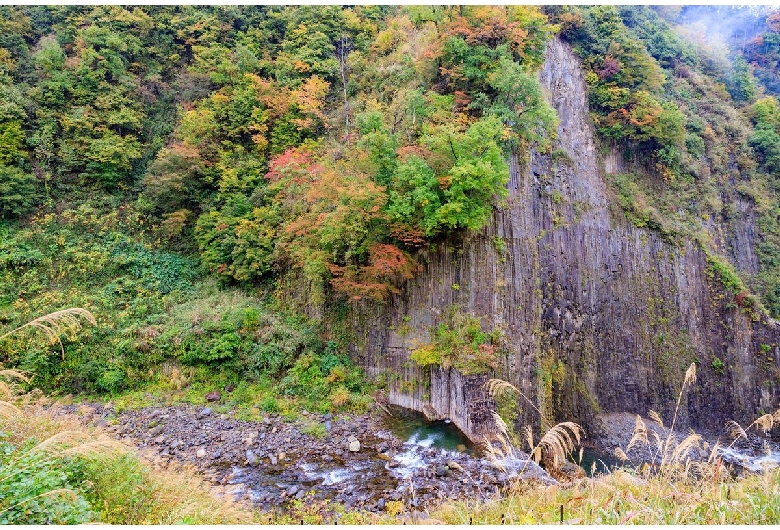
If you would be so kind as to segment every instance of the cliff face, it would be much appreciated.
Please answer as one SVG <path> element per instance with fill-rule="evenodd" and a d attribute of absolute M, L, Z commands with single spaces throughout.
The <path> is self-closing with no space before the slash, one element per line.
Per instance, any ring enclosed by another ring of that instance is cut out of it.
<path fill-rule="evenodd" d="M 658 233 L 633 226 L 611 199 L 604 176 L 627 169 L 619 152 L 599 156 L 588 114 L 586 88 L 578 61 L 566 44 L 556 40 L 550 43 L 540 79 L 560 119 L 556 149 L 552 156 L 533 153 L 511 161 L 510 198 L 495 211 L 492 223 L 482 231 L 417 255 L 424 269 L 384 306 L 354 308 L 351 320 L 358 332 L 353 351 L 372 377 L 385 377 L 391 403 L 425 412 L 430 418 L 449 418 L 474 440 L 490 430 L 492 401 L 481 386 L 488 376 L 462 376 L 453 369 L 420 370 L 408 356 L 417 344 L 429 341 L 429 331 L 449 306 L 483 317 L 485 327 L 502 329 L 505 345 L 501 367 L 495 375 L 516 385 L 550 420 L 579 420 L 592 435 L 599 431 L 598 413 L 625 411 L 645 415 L 651 408 L 670 418 L 684 373 L 690 362 L 698 361 L 698 381 L 684 400 L 679 421 L 695 428 L 720 429 L 728 418 L 744 422 L 776 407 L 780 398 L 778 332 L 774 323 L 740 307 L 711 272 L 704 253 L 693 241 L 677 247 L 665 242 Z M 722 239 L 737 266 L 752 272 L 757 266 L 750 204 L 738 204 L 744 220 Z M 520 398 L 520 423 L 539 426 L 539 414 Z"/>

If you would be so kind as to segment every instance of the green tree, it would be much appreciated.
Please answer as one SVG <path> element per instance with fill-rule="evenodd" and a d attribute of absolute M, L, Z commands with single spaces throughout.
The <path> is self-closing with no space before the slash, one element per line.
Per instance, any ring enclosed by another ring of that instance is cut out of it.
<path fill-rule="evenodd" d="M 29 174 L 18 168 L 14 167 L 10 167 L 0 164 L 0 217 L 7 219 L 15 218 L 28 213 L 37 205 L 39 198 L 37 182 L 34 176 Z"/>

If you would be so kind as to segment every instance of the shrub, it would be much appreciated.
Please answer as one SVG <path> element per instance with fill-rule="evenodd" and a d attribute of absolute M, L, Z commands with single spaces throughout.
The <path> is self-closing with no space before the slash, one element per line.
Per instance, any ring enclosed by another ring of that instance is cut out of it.
<path fill-rule="evenodd" d="M 88 502 L 76 487 L 81 470 L 79 462 L 67 457 L 51 458 L 47 452 L 40 450 L 35 440 L 31 439 L 17 447 L 6 440 L 7 434 L 0 432 L 0 524 L 76 524 L 89 522 L 96 517 Z"/>
<path fill-rule="evenodd" d="M 0 218 L 10 219 L 19 217 L 32 211 L 39 201 L 38 184 L 35 177 L 15 167 L 11 167 L 0 164 Z"/>
<path fill-rule="evenodd" d="M 487 372 L 497 367 L 498 363 L 497 355 L 499 350 L 502 337 L 500 331 L 495 329 L 488 333 L 483 331 L 480 318 L 462 313 L 458 306 L 452 306 L 445 312 L 443 320 L 432 332 L 432 342 L 415 349 L 409 357 L 421 366 L 441 365 L 444 369 L 453 366 L 465 375 Z"/>

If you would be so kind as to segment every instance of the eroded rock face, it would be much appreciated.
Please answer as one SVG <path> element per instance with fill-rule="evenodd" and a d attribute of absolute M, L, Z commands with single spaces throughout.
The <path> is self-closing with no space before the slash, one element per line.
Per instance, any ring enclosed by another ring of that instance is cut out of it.
<path fill-rule="evenodd" d="M 510 198 L 496 210 L 491 226 L 417 255 L 423 270 L 383 307 L 355 306 L 351 316 L 358 333 L 352 351 L 371 376 L 387 378 L 388 402 L 424 412 L 434 419 L 449 418 L 474 441 L 494 429 L 491 411 L 495 406 L 482 386 L 487 376 L 463 376 L 450 369 L 422 370 L 408 359 L 414 347 L 429 340 L 429 331 L 447 307 L 454 305 L 482 317 L 486 328 L 499 327 L 506 338 L 506 353 L 497 375 L 518 387 L 550 419 L 579 421 L 592 433 L 599 430 L 596 414 L 611 412 L 648 413 L 652 408 L 670 419 L 686 368 L 697 360 L 699 380 L 684 400 L 677 424 L 719 430 L 727 419 L 748 421 L 778 405 L 778 331 L 774 323 L 738 306 L 709 271 L 705 255 L 694 242 L 672 247 L 658 233 L 632 226 L 611 199 L 604 174 L 624 170 L 614 155 L 600 158 L 588 114 L 586 89 L 579 63 L 567 45 L 555 39 L 549 46 L 540 79 L 560 118 L 557 146 L 553 156 L 532 153 L 511 159 Z M 755 267 L 752 215 L 747 215 L 729 244 L 738 266 L 749 270 Z M 539 426 L 539 414 L 521 397 L 519 423 Z M 740 211 L 751 212 L 751 205 L 740 204 Z M 503 238 L 505 250 L 495 243 Z"/>

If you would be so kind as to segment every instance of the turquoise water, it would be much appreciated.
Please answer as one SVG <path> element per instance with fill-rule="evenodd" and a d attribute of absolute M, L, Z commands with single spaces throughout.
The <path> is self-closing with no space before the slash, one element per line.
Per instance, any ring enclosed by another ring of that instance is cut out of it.
<path fill-rule="evenodd" d="M 389 429 L 398 437 L 413 444 L 425 447 L 434 447 L 449 450 L 458 450 L 472 453 L 469 441 L 453 424 L 442 421 L 432 422 L 428 421 L 421 415 L 409 412 L 399 413 L 394 412 L 395 416 L 386 418 L 385 422 Z"/>
<path fill-rule="evenodd" d="M 594 476 L 600 474 L 607 474 L 622 466 L 622 464 L 617 458 L 610 454 L 588 448 L 583 448 L 581 457 L 578 449 L 570 456 L 569 460 L 581 466 L 585 471 L 588 476 Z"/>

